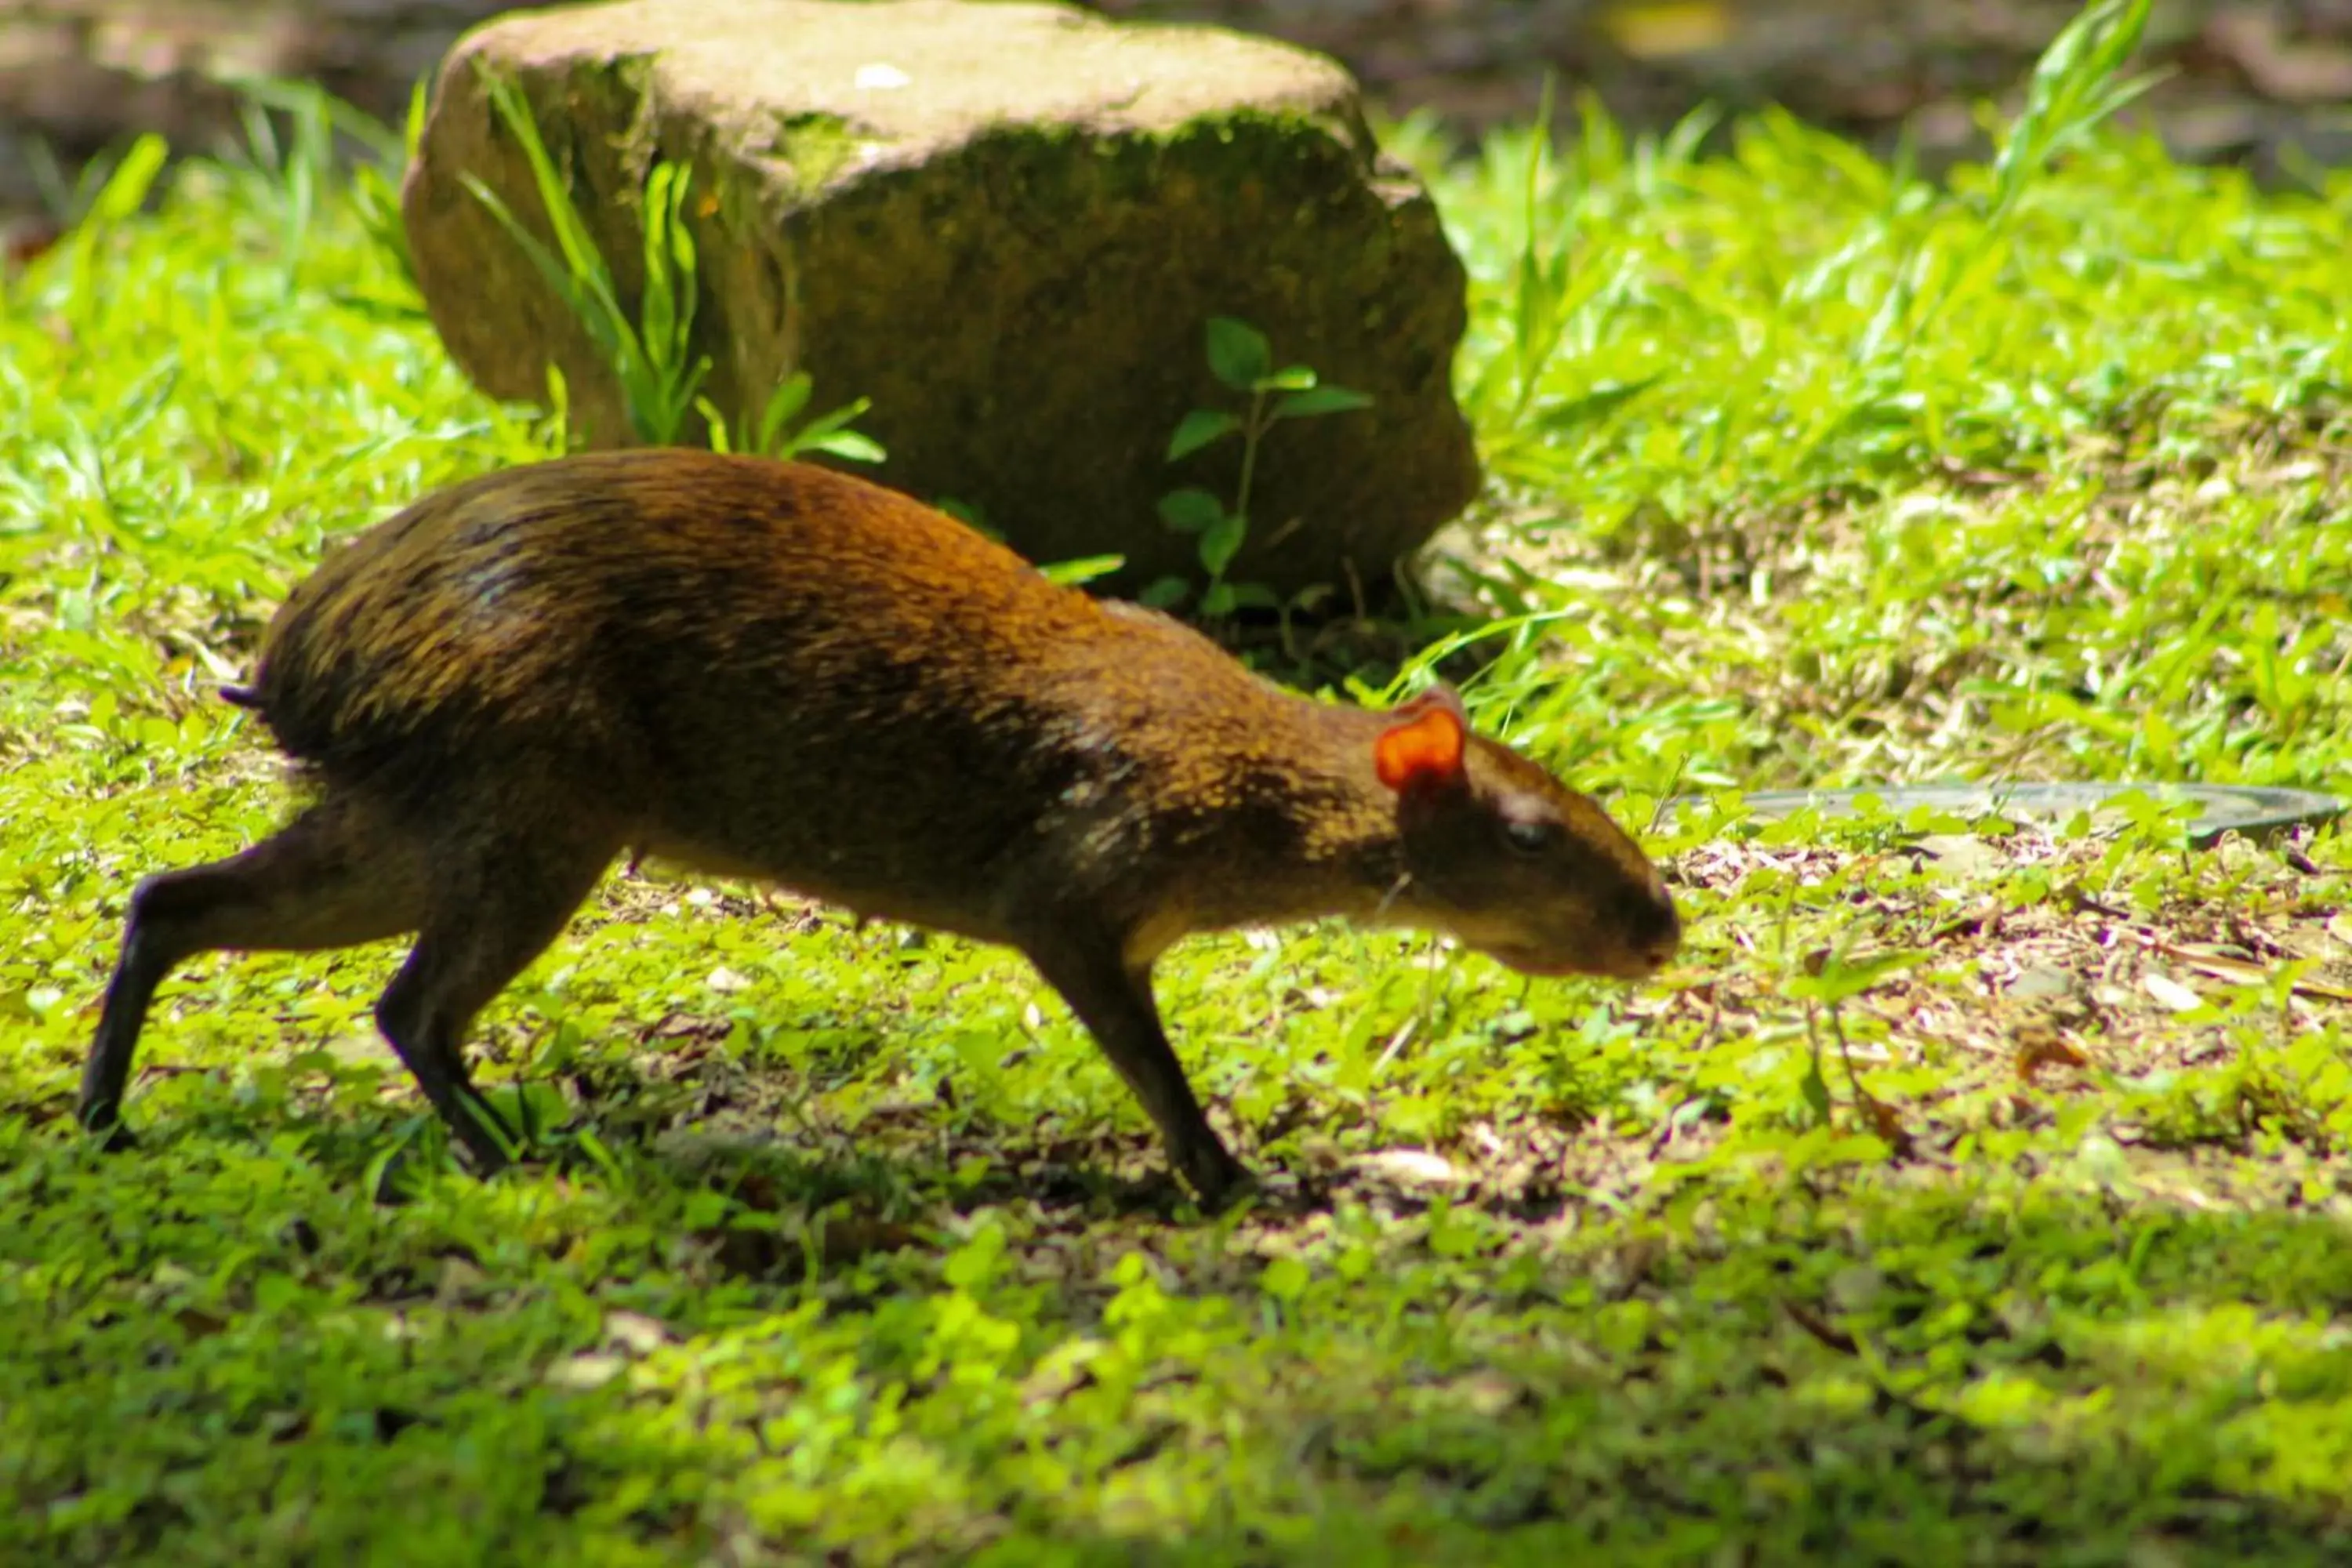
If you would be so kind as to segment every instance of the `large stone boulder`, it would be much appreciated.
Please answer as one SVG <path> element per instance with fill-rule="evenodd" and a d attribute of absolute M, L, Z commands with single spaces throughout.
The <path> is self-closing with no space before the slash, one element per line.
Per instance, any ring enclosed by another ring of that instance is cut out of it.
<path fill-rule="evenodd" d="M 643 284 L 640 211 L 649 167 L 660 158 L 688 165 L 702 287 L 697 337 L 715 363 L 709 394 L 731 419 L 797 367 L 814 378 L 814 408 L 870 397 L 861 426 L 888 447 L 879 479 L 918 496 L 969 502 L 1033 560 L 1123 552 L 1129 590 L 1167 571 L 1196 576 L 1192 542 L 1160 524 L 1157 499 L 1189 483 L 1231 497 L 1240 458 L 1233 440 L 1170 464 L 1167 441 L 1187 410 L 1235 405 L 1205 367 L 1204 322 L 1214 314 L 1255 322 L 1286 363 L 1373 396 L 1371 408 L 1280 425 L 1261 449 L 1251 507 L 1255 538 L 1228 574 L 1286 590 L 1357 576 L 1371 586 L 1475 493 L 1475 456 L 1448 378 L 1465 316 L 1464 273 L 1420 184 L 1376 149 L 1348 75 L 1323 57 L 1215 29 L 1120 25 L 1065 5 L 923 0 L 629 0 L 502 16 L 467 36 L 443 67 L 403 203 L 418 280 L 450 353 L 481 387 L 502 398 L 542 396 L 550 360 L 562 369 L 580 432 L 593 445 L 630 440 L 615 386 L 578 324 L 461 178 L 475 175 L 544 234 L 525 157 L 488 101 L 484 67 L 518 85 L 628 300 Z"/>

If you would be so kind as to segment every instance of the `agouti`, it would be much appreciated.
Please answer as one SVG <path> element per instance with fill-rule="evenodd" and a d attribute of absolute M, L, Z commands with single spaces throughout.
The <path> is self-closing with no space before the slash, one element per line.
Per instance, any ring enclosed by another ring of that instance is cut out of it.
<path fill-rule="evenodd" d="M 1444 931 L 1526 973 L 1647 976 L 1677 951 L 1679 917 L 1658 872 L 1599 807 L 1518 754 L 1466 731 L 1459 701 L 1442 689 L 1385 715 L 1284 692 L 1176 620 L 1053 584 L 1004 547 L 896 492 L 812 467 L 667 448 L 568 457 L 467 481 L 425 499 L 346 545 L 294 591 L 267 631 L 252 685 L 223 694 L 257 712 L 310 779 L 316 799 L 277 835 L 229 859 L 149 877 L 137 887 L 81 1090 L 83 1124 L 115 1131 L 138 1034 L 158 984 L 182 960 L 209 950 L 330 950 L 414 931 L 416 942 L 375 1008 L 378 1025 L 482 1173 L 503 1165 L 513 1139 L 471 1086 L 460 1049 L 474 1016 L 552 942 L 619 854 L 646 852 L 714 874 L 755 877 L 856 911 L 1018 948 L 1089 1028 L 1157 1126 L 1177 1171 L 1212 1205 L 1247 1178 L 1204 1118 L 1162 1029 L 1149 981 L 1157 955 L 1187 932 L 1328 915 Z"/>

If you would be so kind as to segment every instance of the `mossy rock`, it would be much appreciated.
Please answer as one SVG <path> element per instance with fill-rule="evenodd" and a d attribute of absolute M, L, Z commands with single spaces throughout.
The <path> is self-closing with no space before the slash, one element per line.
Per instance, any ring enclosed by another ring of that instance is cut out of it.
<path fill-rule="evenodd" d="M 917 496 L 970 503 L 1033 560 L 1124 553 L 1129 589 L 1169 571 L 1195 576 L 1191 541 L 1165 531 L 1154 509 L 1162 492 L 1190 483 L 1232 496 L 1240 456 L 1231 440 L 1171 465 L 1166 443 L 1188 409 L 1234 404 L 1206 371 L 1202 330 L 1210 315 L 1238 316 L 1266 331 L 1280 359 L 1373 396 L 1372 408 L 1281 425 L 1262 449 L 1251 507 L 1255 536 L 1230 574 L 1288 591 L 1320 583 L 1374 585 L 1475 493 L 1475 455 L 1449 380 L 1465 316 L 1464 275 L 1422 186 L 1375 147 L 1348 74 L 1324 57 L 1213 28 L 1119 25 L 1063 5 L 925 0 L 630 0 L 504 16 L 467 35 L 444 66 L 404 201 L 418 279 L 449 352 L 482 388 L 502 398 L 542 397 L 551 360 L 562 370 L 580 434 L 593 446 L 631 440 L 615 386 L 579 326 L 461 178 L 472 174 L 544 233 L 522 150 L 489 108 L 484 68 L 518 85 L 632 307 L 642 279 L 640 212 L 647 171 L 660 158 L 688 165 L 702 283 L 697 338 L 715 363 L 709 395 L 730 420 L 797 367 L 814 378 L 814 408 L 870 397 L 862 426 L 889 448 L 879 478 Z"/>

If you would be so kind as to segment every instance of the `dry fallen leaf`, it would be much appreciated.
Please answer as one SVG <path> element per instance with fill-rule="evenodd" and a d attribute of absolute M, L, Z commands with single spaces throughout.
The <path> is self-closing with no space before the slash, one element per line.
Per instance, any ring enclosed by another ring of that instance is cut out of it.
<path fill-rule="evenodd" d="M 1664 3 L 1627 4 L 1615 6 L 1601 15 L 1601 26 L 1620 48 L 1638 59 L 1659 59 L 1704 51 L 1727 42 L 1735 28 L 1726 6 L 1703 0 L 1668 0 Z"/>
<path fill-rule="evenodd" d="M 1939 942 L 1958 935 L 1974 935 L 1981 933 L 1989 937 L 1998 937 L 2005 906 L 1998 896 L 1990 896 L 1979 901 L 1965 912 L 1937 926 L 1930 933 L 1930 940 Z"/>
<path fill-rule="evenodd" d="M 2054 1029 L 2036 1027 L 2020 1031 L 2017 1037 L 2015 1058 L 2018 1076 L 2029 1083 L 2033 1081 L 2041 1068 L 2047 1066 L 2079 1068 L 2087 1065 L 2087 1058 L 2081 1050 Z"/>
<path fill-rule="evenodd" d="M 1886 1144 L 1896 1158 L 1907 1158 L 1914 1151 L 1914 1140 L 1891 1107 L 1874 1097 L 1864 1096 L 1859 1103 L 1873 1131 Z"/>
<path fill-rule="evenodd" d="M 2143 975 L 2142 985 L 2158 1004 L 2176 1013 L 2186 1013 L 2205 1006 L 2203 999 L 2192 989 L 2158 972 L 2151 970 Z"/>
<path fill-rule="evenodd" d="M 2266 965 L 2204 947 L 2189 947 L 2161 940 L 2149 932 L 2134 933 L 2146 947 L 2195 971 L 2240 984 L 2262 984 L 2272 978 L 2273 971 Z M 2311 981 L 2298 980 L 2290 987 L 2295 994 L 2317 1000 L 2352 1002 L 2352 991 Z"/>
<path fill-rule="evenodd" d="M 550 1365 L 543 1375 L 546 1382 L 561 1388 L 580 1391 L 592 1390 L 610 1382 L 626 1369 L 626 1361 L 619 1355 L 597 1352 L 588 1352 L 569 1357 Z"/>
<path fill-rule="evenodd" d="M 1423 1150 L 1393 1149 L 1369 1152 L 1355 1162 L 1359 1171 L 1406 1184 L 1434 1185 L 1456 1184 L 1465 1180 L 1465 1174 L 1444 1157 Z"/>
<path fill-rule="evenodd" d="M 2009 858 L 2001 845 L 1970 834 L 1927 835 L 1915 841 L 1912 847 L 1926 853 L 1927 871 L 1939 880 L 1963 882 L 1978 881 L 1997 874 L 2009 864 Z M 1998 900 L 1989 900 L 1997 913 Z"/>
<path fill-rule="evenodd" d="M 667 1326 L 657 1320 L 642 1313 L 624 1310 L 608 1312 L 604 1319 L 603 1327 L 605 1338 L 613 1343 L 636 1355 L 648 1355 L 671 1342 L 671 1335 Z"/>

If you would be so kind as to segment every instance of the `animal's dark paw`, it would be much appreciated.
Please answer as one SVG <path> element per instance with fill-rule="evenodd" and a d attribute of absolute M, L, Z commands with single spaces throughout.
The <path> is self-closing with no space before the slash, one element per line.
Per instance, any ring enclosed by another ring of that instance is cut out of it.
<path fill-rule="evenodd" d="M 1184 1179 L 1203 1215 L 1219 1215 L 1255 1196 L 1261 1190 L 1258 1179 L 1250 1170 L 1219 1149 L 1213 1159 L 1192 1162 Z"/>
<path fill-rule="evenodd" d="M 91 1139 L 104 1154 L 118 1154 L 136 1149 L 140 1142 L 127 1124 L 110 1119 L 101 1125 L 84 1124 Z"/>

